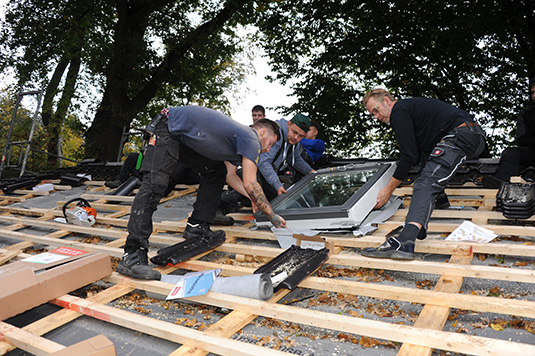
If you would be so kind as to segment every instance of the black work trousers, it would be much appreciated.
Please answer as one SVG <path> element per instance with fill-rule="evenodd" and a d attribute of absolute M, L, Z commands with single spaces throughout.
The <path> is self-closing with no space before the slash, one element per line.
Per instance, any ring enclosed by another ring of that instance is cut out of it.
<path fill-rule="evenodd" d="M 436 146 L 430 155 L 421 174 L 414 182 L 413 193 L 408 213 L 406 218 L 406 222 L 417 222 L 427 229 L 427 225 L 435 205 L 435 201 L 438 194 L 443 191 L 448 182 L 463 163 L 467 159 L 477 158 L 483 151 L 485 147 L 485 132 L 478 126 L 465 126 L 456 128 L 449 132 Z"/>
<path fill-rule="evenodd" d="M 160 120 L 155 129 L 156 143 L 151 139 L 147 145 L 141 169 L 143 176 L 142 184 L 133 202 L 128 225 L 128 235 L 125 247 L 125 252 L 133 252 L 141 247 L 148 250 L 148 239 L 153 230 L 152 217 L 167 188 L 170 176 L 173 172 L 178 162 L 182 163 L 198 172 L 201 177 L 196 200 L 194 204 L 191 219 L 212 224 L 218 207 L 227 172 L 224 162 L 212 160 L 194 151 L 183 144 L 180 136 L 171 135 L 168 129 L 167 118 Z"/>
<path fill-rule="evenodd" d="M 522 170 L 530 166 L 535 166 L 535 149 L 525 146 L 520 147 L 510 147 L 503 151 L 500 160 L 499 169 L 495 176 L 504 181 L 509 182 L 511 177 L 520 176 Z"/>

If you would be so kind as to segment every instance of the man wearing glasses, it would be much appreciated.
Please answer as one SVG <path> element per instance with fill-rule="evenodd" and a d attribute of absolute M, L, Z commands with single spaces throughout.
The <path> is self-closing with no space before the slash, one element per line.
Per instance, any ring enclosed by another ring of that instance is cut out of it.
<path fill-rule="evenodd" d="M 411 167 L 422 158 L 427 159 L 419 177 L 415 180 L 411 202 L 404 227 L 400 234 L 389 238 L 380 247 L 364 249 L 361 254 L 369 257 L 408 260 L 414 259 L 415 239 L 425 239 L 427 224 L 434 208 L 437 195 L 442 192 L 450 179 L 466 159 L 477 158 L 485 149 L 485 133 L 467 112 L 435 99 L 425 98 L 412 98 L 397 100 L 385 89 L 376 89 L 367 93 L 363 99 L 363 104 L 373 118 L 390 125 L 393 129 L 400 148 L 400 160 L 391 180 L 378 194 L 375 208 L 379 208 L 387 202 L 395 188 L 406 178 Z"/>

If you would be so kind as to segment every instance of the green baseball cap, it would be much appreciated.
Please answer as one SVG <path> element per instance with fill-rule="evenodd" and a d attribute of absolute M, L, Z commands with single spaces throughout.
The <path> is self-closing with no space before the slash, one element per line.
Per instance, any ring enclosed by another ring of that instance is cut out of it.
<path fill-rule="evenodd" d="M 301 113 L 298 113 L 294 115 L 295 116 L 291 119 L 291 123 L 292 122 L 299 127 L 306 133 L 309 131 L 311 125 L 311 121 L 309 117 Z"/>

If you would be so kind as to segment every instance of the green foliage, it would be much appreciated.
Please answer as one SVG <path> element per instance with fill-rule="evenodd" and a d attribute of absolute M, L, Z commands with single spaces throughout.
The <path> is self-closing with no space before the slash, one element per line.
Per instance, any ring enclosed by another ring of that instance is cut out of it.
<path fill-rule="evenodd" d="M 0 70 L 5 71 L 14 67 L 21 86 L 46 87 L 43 117 L 51 116 L 52 125 L 47 126 L 50 135 L 58 137 L 69 107 L 73 110 L 89 105 L 92 112 L 88 118 L 92 122 L 86 134 L 86 149 L 93 157 L 115 161 L 123 128 L 133 123 L 134 127 L 142 126 L 163 107 L 197 103 L 224 111 L 230 110 L 226 92 L 243 78 L 244 71 L 236 56 L 242 49 L 234 31 L 238 23 L 248 23 L 254 2 L 245 0 L 202 0 L 198 1 L 174 0 L 151 1 L 139 0 L 124 1 L 100 0 L 87 2 L 67 0 L 20 0 L 10 2 L 0 36 L 1 49 Z M 53 139 L 49 144 L 50 151 L 54 145 Z"/>
<path fill-rule="evenodd" d="M 529 0 L 513 1 L 506 0 L 475 2 L 455 0 L 437 2 L 429 1 L 373 0 L 340 1 L 310 0 L 273 2 L 258 18 L 259 38 L 264 44 L 278 79 L 293 84 L 298 103 L 287 111 L 304 111 L 327 127 L 324 137 L 333 150 L 356 156 L 358 152 L 372 152 L 383 157 L 394 153 L 391 131 L 383 126 L 379 132 L 359 102 L 365 92 L 376 87 L 385 87 L 398 97 L 427 96 L 448 102 L 472 113 L 492 136 L 490 140 L 492 150 L 496 153 L 511 142 L 511 129 L 517 114 L 526 103 L 528 73 L 535 71 L 535 7 Z"/>
<path fill-rule="evenodd" d="M 47 160 L 46 149 L 48 132 L 38 123 L 35 127 L 30 147 L 31 147 L 26 167 L 26 172 L 39 172 L 53 170 L 58 168 Z M 84 153 L 84 142 L 82 134 L 84 128 L 76 116 L 69 116 L 63 128 L 62 136 L 63 140 L 63 157 L 73 160 L 82 160 Z M 3 88 L 0 92 L 0 149 L 4 152 L 10 127 L 13 117 L 15 106 L 16 93 Z M 31 129 L 33 113 L 25 109 L 23 105 L 19 105 L 13 125 L 12 133 L 10 139 L 11 142 L 24 142 L 28 141 Z M 10 159 L 10 164 L 18 166 L 20 169 L 25 152 L 24 148 L 19 145 L 13 145 L 11 150 Z M 7 167 L 2 174 L 2 178 L 5 178 L 18 176 L 19 171 Z M 71 166 L 77 163 L 62 160 L 62 166 Z"/>

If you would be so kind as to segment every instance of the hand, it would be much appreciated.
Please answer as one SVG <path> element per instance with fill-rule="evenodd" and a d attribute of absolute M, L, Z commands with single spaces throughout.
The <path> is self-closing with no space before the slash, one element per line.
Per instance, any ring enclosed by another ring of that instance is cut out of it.
<path fill-rule="evenodd" d="M 376 200 L 376 204 L 374 208 L 375 209 L 377 209 L 381 207 L 387 203 L 391 195 L 391 193 L 390 189 L 387 188 L 389 187 L 386 187 L 382 189 L 381 190 L 378 194 Z"/>
<path fill-rule="evenodd" d="M 277 195 L 279 195 L 287 193 L 286 189 L 282 186 L 278 188 L 277 191 Z"/>
<path fill-rule="evenodd" d="M 284 218 L 279 215 L 275 214 L 273 214 L 270 218 L 271 223 L 273 224 L 275 228 L 286 228 L 286 222 Z"/>

